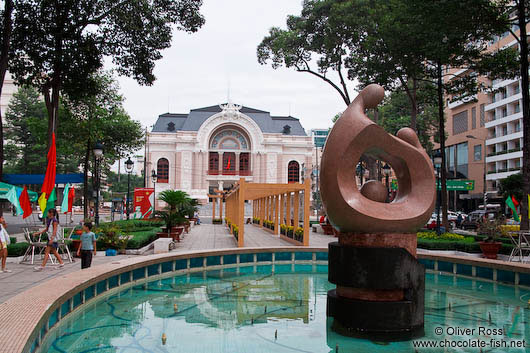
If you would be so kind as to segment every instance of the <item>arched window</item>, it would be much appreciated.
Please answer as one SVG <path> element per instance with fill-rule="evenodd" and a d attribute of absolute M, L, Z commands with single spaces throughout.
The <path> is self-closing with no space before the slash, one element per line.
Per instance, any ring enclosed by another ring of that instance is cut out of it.
<path fill-rule="evenodd" d="M 299 175 L 300 170 L 299 163 L 295 161 L 291 161 L 288 165 L 288 183 L 294 183 L 299 182 L 300 178 Z"/>
<path fill-rule="evenodd" d="M 158 160 L 157 165 L 157 183 L 168 183 L 169 181 L 169 163 L 167 159 L 163 158 L 162 158 Z"/>
<path fill-rule="evenodd" d="M 245 175 L 251 175 L 249 174 L 250 170 L 250 166 L 249 153 L 241 153 L 240 156 L 239 170 L 240 172 L 239 174 L 244 176 Z"/>

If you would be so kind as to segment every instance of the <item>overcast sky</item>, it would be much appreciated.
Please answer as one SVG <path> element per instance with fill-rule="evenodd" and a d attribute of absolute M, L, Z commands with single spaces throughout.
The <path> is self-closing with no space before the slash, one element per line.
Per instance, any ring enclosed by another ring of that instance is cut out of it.
<path fill-rule="evenodd" d="M 157 80 L 153 86 L 141 86 L 131 79 L 119 77 L 121 91 L 125 98 L 125 108 L 134 120 L 139 120 L 146 127 L 154 124 L 159 114 L 168 112 L 177 113 L 188 113 L 190 109 L 219 104 L 226 101 L 229 87 L 231 100 L 236 103 L 262 110 L 270 111 L 272 115 L 291 115 L 300 119 L 303 126 L 307 131 L 312 128 L 326 128 L 330 126 L 332 117 L 338 112 L 344 110 L 345 105 L 337 92 L 325 82 L 307 73 L 299 73 L 292 69 L 281 68 L 274 71 L 269 65 L 264 66 L 257 63 L 256 48 L 272 26 L 279 26 L 285 28 L 286 19 L 289 14 L 299 15 L 301 10 L 301 0 L 205 0 L 200 12 L 205 16 L 206 24 L 196 33 L 190 34 L 175 30 L 171 47 L 163 52 L 164 57 L 156 63 L 155 73 Z"/>

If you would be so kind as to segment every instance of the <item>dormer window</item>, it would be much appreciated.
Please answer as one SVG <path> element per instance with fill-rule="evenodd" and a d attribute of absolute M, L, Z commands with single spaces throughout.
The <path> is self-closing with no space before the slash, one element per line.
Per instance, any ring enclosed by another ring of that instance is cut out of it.
<path fill-rule="evenodd" d="M 291 132 L 291 127 L 289 125 L 285 125 L 283 128 L 283 134 L 290 134 Z"/>
<path fill-rule="evenodd" d="M 173 122 L 169 122 L 167 126 L 167 131 L 175 131 L 175 124 Z"/>

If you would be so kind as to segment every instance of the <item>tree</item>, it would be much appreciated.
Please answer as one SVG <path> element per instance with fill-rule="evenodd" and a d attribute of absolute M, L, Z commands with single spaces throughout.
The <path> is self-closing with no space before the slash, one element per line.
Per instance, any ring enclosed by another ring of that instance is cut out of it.
<path fill-rule="evenodd" d="M 352 47 L 351 43 L 355 43 L 362 34 L 352 27 L 346 28 L 344 22 L 354 23 L 361 14 L 348 7 L 346 3 L 351 3 L 332 0 L 304 0 L 301 16 L 288 16 L 287 23 L 287 30 L 283 30 L 277 27 L 270 28 L 269 35 L 262 40 L 257 49 L 258 62 L 263 65 L 270 62 L 273 68 L 283 67 L 292 68 L 299 72 L 305 72 L 315 76 L 329 84 L 340 96 L 346 105 L 351 104 L 351 96 L 347 86 L 347 78 L 344 65 L 346 58 L 351 55 Z M 336 79 L 331 78 L 330 74 L 336 75 Z"/>
<path fill-rule="evenodd" d="M 92 147 L 98 140 L 104 147 L 104 158 L 102 162 L 103 172 L 108 171 L 113 163 L 127 154 L 143 146 L 143 131 L 139 122 L 131 120 L 129 116 L 122 107 L 123 97 L 118 93 L 119 88 L 110 73 L 98 73 L 92 75 L 89 79 L 97 85 L 96 94 L 88 94 L 74 100 L 66 98 L 65 103 L 70 115 L 66 121 L 72 121 L 76 127 L 75 136 L 70 139 L 75 150 L 74 154 L 82 161 L 84 176 L 84 194 L 85 200 L 89 200 L 88 173 L 91 168 Z M 84 207 L 85 217 L 89 214 L 86 201 Z"/>
<path fill-rule="evenodd" d="M 118 182 L 118 174 L 114 172 L 110 171 L 106 173 L 106 181 L 109 187 L 109 191 L 113 193 L 126 193 L 128 189 L 128 176 L 122 174 Z M 143 187 L 143 176 L 141 176 L 131 173 L 130 178 L 130 191 L 133 192 L 135 188 Z"/>
<path fill-rule="evenodd" d="M 31 1 L 18 1 L 15 5 L 15 19 L 18 30 L 13 32 L 10 69 L 19 83 L 36 86 L 44 97 L 48 113 L 48 145 L 50 144 L 52 132 L 57 131 L 60 95 L 75 100 L 79 97 L 97 94 L 97 82 L 91 81 L 91 75 L 101 68 L 105 57 L 111 57 L 119 74 L 132 77 L 141 84 L 152 84 L 155 79 L 153 72 L 155 61 L 162 57 L 161 50 L 170 47 L 173 28 L 195 33 L 205 21 L 198 9 L 202 4 L 202 0 L 182 0 L 178 1 L 162 0 L 117 0 L 83 1 L 53 0 Z"/>
<path fill-rule="evenodd" d="M 499 192 L 502 196 L 503 200 L 505 200 L 513 195 L 515 199 L 519 201 L 521 205 L 525 197 L 524 188 L 524 179 L 522 173 L 518 173 L 509 176 L 506 178 L 500 180 L 498 187 Z M 520 212 L 524 215 L 526 213 Z"/>
<path fill-rule="evenodd" d="M 2 94 L 3 85 L 8 66 L 12 32 L 13 32 L 13 8 L 14 10 L 13 0 L 4 0 L 4 8 L 0 13 L 1 22 L 0 25 L 0 35 L 1 39 L 0 52 L 0 98 Z M 3 122 L 1 112 L 0 113 L 0 181 L 3 175 L 4 155 L 4 145 Z M 2 213 L 0 209 L 0 216 Z"/>
<path fill-rule="evenodd" d="M 46 109 L 44 104 L 40 98 L 38 93 L 33 87 L 23 86 L 14 94 L 7 109 L 5 119 L 9 126 L 5 133 L 5 137 L 7 144 L 5 154 L 6 165 L 5 170 L 11 173 L 38 174 L 42 174 L 46 167 L 46 136 L 44 132 L 46 128 Z"/>
<path fill-rule="evenodd" d="M 412 0 L 391 0 L 389 1 L 370 1 L 371 15 L 366 21 L 366 36 L 358 45 L 359 49 L 356 53 L 365 53 L 351 58 L 348 62 L 363 80 L 374 78 L 389 85 L 399 84 L 409 97 L 413 114 L 417 113 L 417 99 L 418 85 L 422 82 L 427 82 L 437 87 L 438 135 L 442 157 L 442 166 L 446 166 L 445 155 L 445 135 L 444 96 L 449 96 L 453 100 L 472 98 L 477 92 L 486 87 L 478 79 L 478 74 L 486 74 L 493 78 L 504 76 L 510 76 L 513 69 L 514 52 L 510 48 L 491 53 L 486 50 L 489 42 L 494 36 L 506 30 L 504 17 L 490 0 L 466 0 L 462 1 L 450 0 L 434 1 Z M 447 206 L 446 169 L 441 167 L 441 199 L 444 226 L 447 226 Z"/>
<path fill-rule="evenodd" d="M 429 153 L 433 150 L 432 136 L 436 134 L 437 128 L 437 110 L 435 92 L 435 88 L 431 86 L 429 87 L 423 87 L 417 91 L 416 100 L 416 128 L 419 139 L 424 149 Z M 408 94 L 403 90 L 398 89 L 390 93 L 385 99 L 380 109 L 380 125 L 388 132 L 395 135 L 402 127 L 411 127 L 412 113 Z M 423 82 L 423 86 L 428 85 Z"/>

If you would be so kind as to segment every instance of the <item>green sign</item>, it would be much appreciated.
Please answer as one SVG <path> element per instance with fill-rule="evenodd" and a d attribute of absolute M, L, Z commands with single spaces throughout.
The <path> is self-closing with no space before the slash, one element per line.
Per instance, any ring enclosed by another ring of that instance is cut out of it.
<path fill-rule="evenodd" d="M 448 191 L 470 191 L 474 190 L 474 186 L 475 182 L 474 180 L 453 180 L 451 179 L 446 181 L 446 186 Z M 398 185 L 397 180 L 393 179 L 391 182 L 391 190 L 396 190 L 398 189 Z M 437 189 L 440 190 L 440 183 L 438 180 L 437 185 Z"/>

